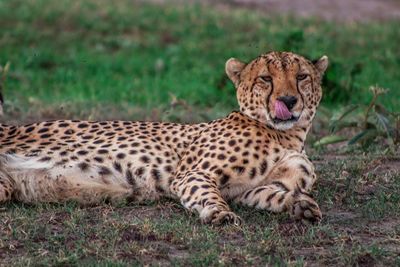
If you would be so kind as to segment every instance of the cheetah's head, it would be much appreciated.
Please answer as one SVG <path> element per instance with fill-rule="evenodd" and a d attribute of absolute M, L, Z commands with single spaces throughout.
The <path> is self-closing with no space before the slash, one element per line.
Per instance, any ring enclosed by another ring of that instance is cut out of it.
<path fill-rule="evenodd" d="M 328 58 L 324 56 L 314 62 L 311 62 L 303 57 L 289 52 L 270 52 L 270 53 L 262 55 L 247 64 L 233 58 L 229 59 L 226 63 L 226 73 L 234 84 L 237 90 L 237 96 L 241 111 L 252 118 L 267 124 L 276 129 L 281 130 L 287 130 L 294 126 L 307 127 L 313 119 L 317 107 L 322 97 L 321 80 L 324 73 L 328 65 Z"/>

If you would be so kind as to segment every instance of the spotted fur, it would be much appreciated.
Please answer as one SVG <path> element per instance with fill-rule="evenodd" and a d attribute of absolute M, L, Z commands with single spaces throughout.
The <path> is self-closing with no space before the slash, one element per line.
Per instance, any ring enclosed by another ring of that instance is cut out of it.
<path fill-rule="evenodd" d="M 295 218 L 316 221 L 321 220 L 321 213 L 317 204 L 309 193 L 316 178 L 313 165 L 304 153 L 304 142 L 322 95 L 320 84 L 322 76 L 327 66 L 327 57 L 322 57 L 315 64 L 296 54 L 285 52 L 272 52 L 261 56 L 246 64 L 232 58 L 226 62 L 226 71 L 236 88 L 241 112 L 233 112 L 224 118 L 202 124 L 182 124 L 154 122 L 108 121 L 78 121 L 68 120 L 48 121 L 21 126 L 0 125 L 0 203 L 14 199 L 28 203 L 43 202 L 59 202 L 74 200 L 84 204 L 95 204 L 106 199 L 111 201 L 125 199 L 129 201 L 155 200 L 165 196 L 179 199 L 186 209 L 197 211 L 204 223 L 218 224 L 229 222 L 239 224 L 242 220 L 229 209 L 228 201 L 274 212 L 286 211 Z M 298 100 L 291 110 L 293 117 L 287 120 L 277 120 L 273 103 L 284 96 L 293 96 Z"/>

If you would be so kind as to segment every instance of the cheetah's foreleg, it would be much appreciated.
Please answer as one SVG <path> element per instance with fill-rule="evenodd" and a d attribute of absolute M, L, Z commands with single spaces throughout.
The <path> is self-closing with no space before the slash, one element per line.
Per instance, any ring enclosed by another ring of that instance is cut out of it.
<path fill-rule="evenodd" d="M 271 174 L 266 184 L 246 191 L 235 199 L 235 202 L 260 209 L 265 209 L 274 212 L 279 212 L 288 211 L 290 215 L 296 219 L 314 222 L 320 221 L 322 217 L 321 212 L 318 205 L 308 192 L 309 192 L 316 178 L 314 171 L 314 167 L 304 154 L 298 153 L 294 153 L 287 156 L 280 164 L 276 166 L 274 170 Z"/>
<path fill-rule="evenodd" d="M 236 214 L 232 212 L 224 199 L 223 199 L 215 181 L 211 179 L 211 176 L 204 172 L 198 171 L 191 171 L 184 174 L 182 178 L 178 178 L 172 185 L 172 191 L 176 193 L 184 207 L 192 211 L 195 210 L 199 213 L 201 221 L 208 224 L 218 225 L 226 223 L 232 223 L 237 225 L 241 225 L 241 219 Z"/>

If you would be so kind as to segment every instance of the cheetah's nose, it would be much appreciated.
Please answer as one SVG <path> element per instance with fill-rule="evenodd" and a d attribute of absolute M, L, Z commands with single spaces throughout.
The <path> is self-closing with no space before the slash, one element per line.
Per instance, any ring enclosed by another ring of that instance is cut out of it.
<path fill-rule="evenodd" d="M 289 110 L 290 110 L 294 107 L 297 102 L 297 97 L 293 96 L 284 96 L 276 98 L 281 101 L 285 104 L 288 109 Z"/>

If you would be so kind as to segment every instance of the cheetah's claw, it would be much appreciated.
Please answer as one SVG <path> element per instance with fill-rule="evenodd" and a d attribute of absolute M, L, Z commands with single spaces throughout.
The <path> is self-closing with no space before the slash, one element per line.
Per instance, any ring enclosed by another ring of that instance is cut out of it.
<path fill-rule="evenodd" d="M 238 226 L 240 226 L 243 222 L 243 220 L 237 215 L 233 212 L 229 211 L 217 211 L 208 219 L 203 220 L 204 223 L 213 225 L 218 226 L 226 224 L 232 224 Z"/>
<path fill-rule="evenodd" d="M 321 221 L 322 219 L 322 214 L 316 202 L 310 198 L 311 199 L 304 199 L 296 201 L 293 205 L 292 212 L 292 214 L 296 220 L 304 220 L 313 223 L 317 223 Z"/>

